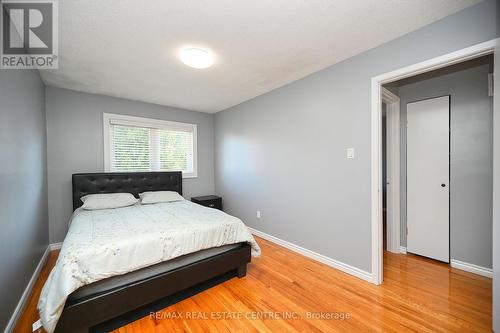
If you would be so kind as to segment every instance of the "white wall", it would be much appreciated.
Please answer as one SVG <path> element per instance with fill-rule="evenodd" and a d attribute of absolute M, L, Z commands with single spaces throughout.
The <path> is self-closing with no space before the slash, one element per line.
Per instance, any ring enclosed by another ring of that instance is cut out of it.
<path fill-rule="evenodd" d="M 72 197 L 71 174 L 82 172 L 104 172 L 102 114 L 106 112 L 198 124 L 198 178 L 183 179 L 183 196 L 189 200 L 193 195 L 212 194 L 214 190 L 214 148 L 213 115 L 117 98 L 84 93 L 51 87 L 46 87 L 46 95 L 48 162 L 49 227 L 50 243 L 59 242 L 64 239 L 67 229 L 68 220 L 72 212 Z"/>

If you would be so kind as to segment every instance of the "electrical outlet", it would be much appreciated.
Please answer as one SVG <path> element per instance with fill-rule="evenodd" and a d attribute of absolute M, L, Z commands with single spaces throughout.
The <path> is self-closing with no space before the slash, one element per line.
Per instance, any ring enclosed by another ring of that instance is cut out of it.
<path fill-rule="evenodd" d="M 261 218 L 261 211 L 256 211 L 256 216 L 257 218 Z"/>
<path fill-rule="evenodd" d="M 32 324 L 32 331 L 34 332 L 38 330 L 42 327 L 41 321 L 39 318 L 37 321 Z"/>

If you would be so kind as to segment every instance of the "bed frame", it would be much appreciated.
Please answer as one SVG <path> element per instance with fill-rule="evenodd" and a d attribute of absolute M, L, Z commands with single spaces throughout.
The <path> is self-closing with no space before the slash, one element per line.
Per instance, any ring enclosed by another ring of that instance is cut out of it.
<path fill-rule="evenodd" d="M 242 242 L 241 246 L 215 256 L 139 281 L 80 299 L 67 301 L 55 331 L 57 333 L 107 332 L 188 297 L 235 276 L 242 277 L 246 275 L 246 265 L 251 261 L 250 246 Z M 146 191 L 159 191 L 164 190 L 175 191 L 182 195 L 182 172 L 135 172 L 133 173 L 94 173 L 76 174 L 72 175 L 73 193 L 73 210 L 83 205 L 80 198 L 86 194 L 127 192 L 137 197 L 139 193 Z"/>

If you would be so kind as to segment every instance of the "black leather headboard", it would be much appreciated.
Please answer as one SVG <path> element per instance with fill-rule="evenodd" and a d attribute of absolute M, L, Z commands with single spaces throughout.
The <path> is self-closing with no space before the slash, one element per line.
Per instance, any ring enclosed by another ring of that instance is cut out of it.
<path fill-rule="evenodd" d="M 128 173 L 81 173 L 72 175 L 73 197 L 73 211 L 83 204 L 80 198 L 89 194 L 112 193 L 132 193 L 137 199 L 140 193 L 147 191 L 175 191 L 182 195 L 182 172 L 132 172 Z"/>

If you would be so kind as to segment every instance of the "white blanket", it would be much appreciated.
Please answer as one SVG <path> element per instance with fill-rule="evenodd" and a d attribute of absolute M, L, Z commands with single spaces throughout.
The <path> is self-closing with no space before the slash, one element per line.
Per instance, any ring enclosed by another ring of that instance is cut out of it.
<path fill-rule="evenodd" d="M 79 209 L 72 215 L 71 223 L 56 264 L 52 270 L 42 290 L 38 305 L 38 309 L 44 329 L 49 333 L 53 332 L 64 307 L 67 296 L 80 287 L 110 277 L 126 273 L 204 249 L 242 242 L 246 242 L 251 245 L 253 257 L 260 255 L 260 249 L 251 234 L 242 221 L 219 210 L 203 207 L 185 200 L 177 202 L 146 205 L 137 205 L 123 208 L 88 211 Z"/>

